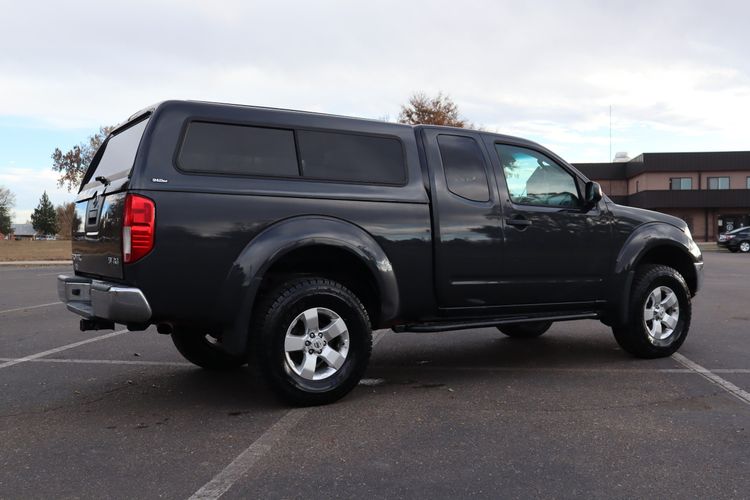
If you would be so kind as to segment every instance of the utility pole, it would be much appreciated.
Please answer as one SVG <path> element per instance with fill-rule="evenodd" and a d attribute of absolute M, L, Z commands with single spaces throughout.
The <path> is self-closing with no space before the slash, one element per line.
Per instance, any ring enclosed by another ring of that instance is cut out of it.
<path fill-rule="evenodd" d="M 610 104 L 609 109 L 609 157 L 608 162 L 612 162 L 612 107 Z"/>

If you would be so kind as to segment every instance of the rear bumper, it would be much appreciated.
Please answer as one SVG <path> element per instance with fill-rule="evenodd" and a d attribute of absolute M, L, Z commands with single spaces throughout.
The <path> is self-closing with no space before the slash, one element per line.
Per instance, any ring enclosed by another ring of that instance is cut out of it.
<path fill-rule="evenodd" d="M 58 296 L 69 310 L 87 319 L 99 318 L 123 324 L 138 324 L 147 323 L 152 315 L 152 310 L 146 298 L 140 289 L 102 281 L 76 276 L 58 275 Z"/>

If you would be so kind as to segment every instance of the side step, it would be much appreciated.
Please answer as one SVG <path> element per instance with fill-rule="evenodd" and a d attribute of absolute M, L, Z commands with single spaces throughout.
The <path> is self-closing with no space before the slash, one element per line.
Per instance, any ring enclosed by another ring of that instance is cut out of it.
<path fill-rule="evenodd" d="M 465 320 L 457 322 L 434 322 L 415 324 L 399 325 L 393 328 L 393 332 L 438 332 L 467 329 L 478 328 L 494 327 L 502 325 L 515 324 L 540 321 L 566 321 L 586 319 L 598 319 L 601 315 L 597 312 L 591 311 L 581 313 L 558 315 L 531 315 L 502 317 L 486 319 L 470 320 Z"/>

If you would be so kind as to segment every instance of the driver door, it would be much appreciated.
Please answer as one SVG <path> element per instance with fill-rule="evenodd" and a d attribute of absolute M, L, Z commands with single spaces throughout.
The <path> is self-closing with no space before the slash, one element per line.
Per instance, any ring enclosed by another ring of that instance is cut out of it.
<path fill-rule="evenodd" d="M 502 274 L 514 296 L 505 303 L 526 304 L 552 304 L 594 302 L 603 297 L 603 284 L 610 267 L 611 249 L 611 218 L 603 201 L 590 208 L 584 207 L 582 191 L 585 183 L 562 164 L 541 151 L 518 145 L 496 142 L 486 137 L 486 145 L 491 154 L 494 173 L 504 205 L 502 222 L 504 239 Z"/>

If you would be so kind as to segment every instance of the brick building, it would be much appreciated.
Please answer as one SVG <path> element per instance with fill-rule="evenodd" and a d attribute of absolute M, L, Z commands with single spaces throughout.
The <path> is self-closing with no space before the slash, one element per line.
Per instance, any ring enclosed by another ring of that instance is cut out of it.
<path fill-rule="evenodd" d="M 715 240 L 719 232 L 750 225 L 750 151 L 735 152 L 659 153 L 644 153 L 630 160 L 610 163 L 578 163 L 574 165 L 589 178 L 600 183 L 604 191 L 616 203 L 663 212 L 679 217 L 687 222 L 696 241 L 708 241 Z"/>

